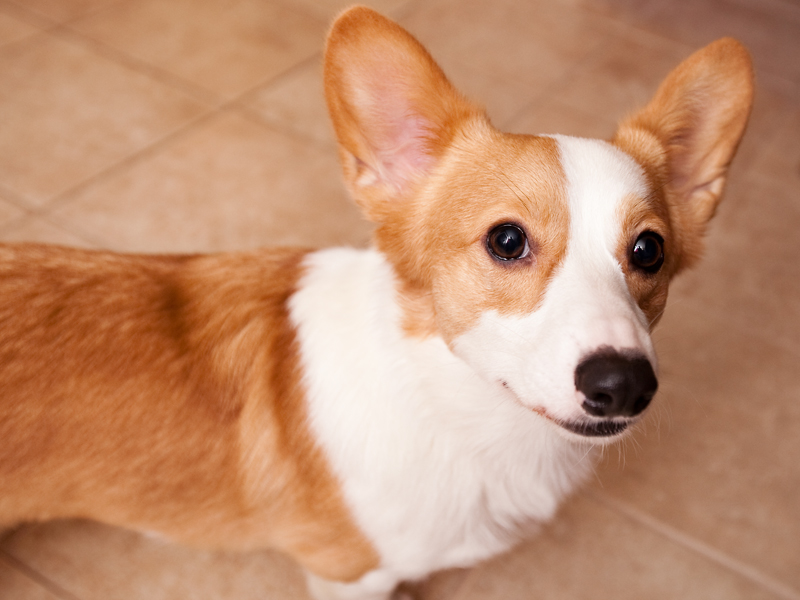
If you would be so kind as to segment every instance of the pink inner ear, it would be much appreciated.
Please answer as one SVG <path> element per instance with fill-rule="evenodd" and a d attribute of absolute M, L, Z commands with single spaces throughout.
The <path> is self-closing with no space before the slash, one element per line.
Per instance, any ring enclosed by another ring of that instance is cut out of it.
<path fill-rule="evenodd" d="M 421 116 L 408 116 L 387 127 L 387 134 L 381 147 L 374 149 L 379 167 L 379 178 L 400 189 L 404 188 L 407 184 L 428 171 L 433 165 L 433 158 L 428 152 L 427 146 L 430 140 L 430 129 L 427 123 Z"/>
<path fill-rule="evenodd" d="M 402 73 L 390 73 L 385 70 L 381 73 L 382 81 L 376 85 L 361 90 L 361 105 L 369 110 L 364 113 L 369 115 L 361 124 L 363 134 L 374 154 L 375 164 L 368 165 L 373 169 L 378 180 L 399 189 L 406 187 L 409 183 L 430 170 L 434 163 L 431 147 L 436 134 L 431 122 L 422 116 L 410 97 L 415 90 L 405 82 Z"/>

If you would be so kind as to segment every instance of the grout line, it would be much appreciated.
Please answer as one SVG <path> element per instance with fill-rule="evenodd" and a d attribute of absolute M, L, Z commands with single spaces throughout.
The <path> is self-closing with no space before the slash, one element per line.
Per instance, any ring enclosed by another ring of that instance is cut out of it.
<path fill-rule="evenodd" d="M 30 214 L 36 205 L 35 201 L 29 199 L 15 191 L 9 188 L 0 181 L 0 198 L 1 198 L 8 203 L 13 205 Z"/>
<path fill-rule="evenodd" d="M 53 28 L 50 32 L 66 41 L 83 44 L 105 59 L 149 77 L 157 82 L 168 86 L 211 108 L 216 108 L 224 104 L 225 100 L 216 94 L 184 79 L 168 71 L 162 69 L 86 35 L 74 29 L 67 23 Z"/>
<path fill-rule="evenodd" d="M 336 148 L 335 145 L 313 137 L 307 133 L 297 130 L 290 126 L 280 121 L 273 121 L 263 115 L 258 111 L 246 105 L 231 104 L 227 109 L 254 123 L 271 131 L 287 136 L 303 143 L 308 144 L 335 152 Z"/>
<path fill-rule="evenodd" d="M 15 557 L 4 550 L 0 550 L 0 560 L 4 561 L 6 564 L 59 598 L 63 600 L 82 600 L 50 579 Z"/>
<path fill-rule="evenodd" d="M 250 102 L 252 97 L 265 88 L 280 84 L 285 79 L 289 78 L 298 71 L 308 67 L 316 62 L 322 63 L 322 51 L 316 51 L 312 55 L 297 62 L 277 74 L 262 80 L 223 104 L 224 107 L 237 106 Z"/>
<path fill-rule="evenodd" d="M 588 498 L 663 536 L 671 541 L 692 551 L 786 600 L 800 600 L 800 591 L 795 589 L 748 564 L 730 556 L 711 546 L 687 534 L 676 528 L 666 524 L 625 502 L 613 498 L 606 494 L 595 491 L 588 491 L 583 494 Z"/>
<path fill-rule="evenodd" d="M 118 171 L 145 159 L 158 151 L 164 146 L 188 134 L 198 126 L 210 120 L 220 114 L 221 110 L 209 110 L 159 138 L 148 145 L 136 150 L 112 164 L 51 197 L 40 206 L 31 210 L 32 214 L 39 216 L 44 216 L 66 203 L 74 196 L 95 183 L 113 175 Z"/>
<path fill-rule="evenodd" d="M 15 1 L 11 0 L 3 0 L 0 4 L 0 10 L 5 13 L 15 18 L 26 22 L 31 25 L 39 28 L 44 31 L 58 26 L 58 22 Z"/>

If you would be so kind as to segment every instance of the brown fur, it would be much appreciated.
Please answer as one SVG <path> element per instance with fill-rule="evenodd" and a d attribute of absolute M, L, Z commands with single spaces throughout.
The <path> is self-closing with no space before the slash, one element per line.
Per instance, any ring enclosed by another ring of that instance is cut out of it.
<path fill-rule="evenodd" d="M 273 546 L 286 550 L 312 571 L 329 578 L 351 580 L 378 563 L 373 549 L 358 531 L 342 501 L 338 485 L 307 430 L 294 335 L 285 307 L 299 276 L 303 251 L 287 250 L 215 256 L 153 257 L 119 255 L 25 244 L 0 249 L 0 376 L 3 392 L 0 402 L 0 523 L 85 516 L 130 528 L 156 531 L 180 542 L 241 550 Z"/>

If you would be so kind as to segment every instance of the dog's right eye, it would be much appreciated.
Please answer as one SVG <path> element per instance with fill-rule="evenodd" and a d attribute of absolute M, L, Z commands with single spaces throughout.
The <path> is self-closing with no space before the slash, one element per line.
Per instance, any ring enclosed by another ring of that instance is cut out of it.
<path fill-rule="evenodd" d="M 503 261 L 516 260 L 524 258 L 529 254 L 530 249 L 526 235 L 522 228 L 514 224 L 506 223 L 494 227 L 489 233 L 487 239 L 487 247 L 490 253 L 496 258 Z"/>
<path fill-rule="evenodd" d="M 635 266 L 644 271 L 651 274 L 657 272 L 661 267 L 664 261 L 663 238 L 659 235 L 651 231 L 647 231 L 639 235 L 632 248 L 630 259 Z"/>

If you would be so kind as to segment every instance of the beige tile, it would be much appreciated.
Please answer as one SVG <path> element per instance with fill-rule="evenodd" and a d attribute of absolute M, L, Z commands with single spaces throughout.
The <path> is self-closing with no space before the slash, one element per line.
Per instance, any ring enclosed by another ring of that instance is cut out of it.
<path fill-rule="evenodd" d="M 20 40 L 36 33 L 40 31 L 40 29 L 29 23 L 4 12 L 0 12 L 0 46 L 1 45 Z M 0 11 L 4 8 L 0 5 Z"/>
<path fill-rule="evenodd" d="M 758 123 L 754 123 L 747 135 L 747 143 L 751 142 L 754 149 L 752 160 L 747 166 L 750 175 L 783 185 L 793 190 L 796 198 L 800 193 L 800 134 L 800 102 L 794 102 L 785 110 L 781 110 L 773 102 L 770 106 L 767 102 L 768 98 L 762 98 L 765 105 L 763 111 L 771 110 L 772 115 L 781 117 L 776 124 L 774 135 L 763 138 L 759 136 Z M 757 105 L 756 110 L 760 112 L 761 106 Z"/>
<path fill-rule="evenodd" d="M 781 90 L 772 89 L 764 83 L 764 78 L 759 76 L 756 81 L 756 90 L 753 108 L 746 131 L 731 170 L 736 181 L 758 174 L 765 166 L 770 173 L 774 172 L 773 164 L 765 164 L 764 155 L 775 143 L 789 123 L 789 132 L 797 129 L 791 125 L 795 114 L 800 106 L 800 95 L 796 101 Z M 782 164 L 783 157 L 777 157 Z"/>
<path fill-rule="evenodd" d="M 800 263 L 796 260 L 800 252 L 800 238 L 796 233 L 800 224 L 800 205 L 797 201 L 800 186 L 789 186 L 773 180 L 758 178 L 746 178 L 734 181 L 705 242 L 706 252 L 700 267 L 681 276 L 673 285 L 673 299 L 682 303 L 688 303 L 764 338 L 800 351 Z"/>
<path fill-rule="evenodd" d="M 0 96 L 0 112 L 3 116 L 3 126 L 0 130 L 0 183 L 33 204 L 42 205 L 54 196 L 142 148 L 196 117 L 204 108 L 179 93 L 140 74 L 98 57 L 82 46 L 48 36 L 0 48 L 0 86 L 6 92 Z"/>
<path fill-rule="evenodd" d="M 58 225 L 36 216 L 29 216 L 17 220 L 5 227 L 0 227 L 0 242 L 34 242 L 86 248 L 97 247 L 94 243 L 84 237 L 77 235 Z"/>
<path fill-rule="evenodd" d="M 105 240 L 108 246 L 120 250 L 153 252 L 176 251 L 211 251 L 281 244 L 320 246 L 347 243 L 363 243 L 368 238 L 369 228 L 346 195 L 339 172 L 338 162 L 332 149 L 321 150 L 317 144 L 301 142 L 232 113 L 227 113 L 205 122 L 204 126 L 178 138 L 155 154 L 97 182 L 68 201 L 54 216 L 91 237 Z"/>
<path fill-rule="evenodd" d="M 443 0 L 422 5 L 401 21 L 429 50 L 457 86 L 473 99 L 485 103 L 492 118 L 502 125 L 524 108 L 540 97 L 551 94 L 555 84 L 566 79 L 574 66 L 600 45 L 609 33 L 606 25 L 584 12 L 563 4 L 538 0 L 517 3 L 512 0 Z"/>
<path fill-rule="evenodd" d="M 58 600 L 56 596 L 36 582 L 10 565 L 5 559 L 1 549 L 0 551 L 0 600 Z"/>
<path fill-rule="evenodd" d="M 340 12 L 356 3 L 350 0 L 292 0 L 284 3 L 291 5 L 313 14 L 325 22 L 331 22 Z M 402 12 L 405 7 L 413 4 L 413 0 L 373 0 L 364 3 L 387 16 L 397 16 L 397 12 Z"/>
<path fill-rule="evenodd" d="M 0 231 L 16 220 L 22 218 L 26 213 L 24 210 L 13 204 L 4 200 L 0 195 Z"/>
<path fill-rule="evenodd" d="M 120 0 L 15 0 L 16 3 L 28 10 L 32 11 L 56 22 L 63 22 L 97 10 L 105 6 Z"/>
<path fill-rule="evenodd" d="M 753 53 L 757 70 L 764 70 L 797 81 L 800 76 L 800 61 L 796 60 L 800 52 L 800 6 L 794 3 L 777 0 L 754 1 L 726 0 L 675 0 L 668 2 L 655 0 L 633 3 L 623 0 L 619 2 L 604 0 L 605 4 L 613 5 L 616 17 L 645 27 L 649 30 L 683 42 L 698 47 L 724 36 L 732 36 L 741 40 Z"/>
<path fill-rule="evenodd" d="M 321 60 L 314 59 L 263 87 L 244 99 L 244 104 L 255 111 L 265 120 L 278 129 L 294 132 L 314 140 L 329 144 L 334 144 L 334 135 L 329 119 L 324 97 Z"/>
<path fill-rule="evenodd" d="M 794 588 L 800 598 L 800 573 L 796 568 L 800 551 L 800 521 L 797 517 L 797 492 L 800 487 L 800 437 L 796 436 L 800 426 L 800 377 L 797 370 L 800 354 L 743 331 L 736 320 L 713 318 L 714 305 L 698 307 L 678 297 L 668 311 L 655 336 L 661 360 L 660 388 L 647 428 L 622 448 L 620 456 L 612 450 L 598 477 L 605 495 L 624 501 L 745 564 L 751 565 L 775 580 Z"/>
<path fill-rule="evenodd" d="M 667 599 L 698 600 L 775 599 L 772 595 L 738 575 L 673 542 L 590 499 L 579 497 L 566 505 L 553 522 L 545 527 L 540 535 L 511 553 L 490 561 L 472 572 L 457 600 L 527 600 L 531 598 L 574 600 L 582 599 L 647 600 Z"/>
<path fill-rule="evenodd" d="M 602 139 L 608 139 L 614 134 L 617 122 L 602 115 L 595 115 L 581 111 L 565 104 L 556 99 L 545 99 L 541 102 L 535 104 L 520 114 L 508 124 L 507 129 L 512 132 L 534 134 L 559 134 Z"/>
<path fill-rule="evenodd" d="M 278 3 L 255 0 L 209 0 L 202 2 L 191 0 L 136 0 L 115 5 L 100 13 L 71 24 L 78 31 L 227 99 L 235 96 L 277 75 L 321 50 L 326 28 L 323 22 Z"/>
<path fill-rule="evenodd" d="M 303 600 L 307 598 L 304 581 L 299 568 L 289 559 L 276 553 L 264 552 L 247 554 L 219 553 L 194 550 L 91 522 L 55 522 L 22 528 L 5 545 L 6 551 L 32 567 L 81 600 L 104 600 L 110 598 L 124 598 L 128 600 L 173 600 L 186 598 L 216 600 L 229 598 L 239 600 Z"/>
<path fill-rule="evenodd" d="M 435 573 L 425 580 L 421 582 L 411 583 L 403 582 L 398 590 L 406 593 L 416 600 L 454 600 L 458 599 L 468 577 L 470 572 L 468 569 L 452 569 Z"/>
<path fill-rule="evenodd" d="M 672 69 L 690 54 L 690 49 L 681 44 L 629 29 L 608 39 L 603 48 L 576 69 L 566 84 L 555 93 L 555 97 L 561 102 L 588 114 L 616 122 L 643 106 L 649 101 L 660 83 Z"/>

